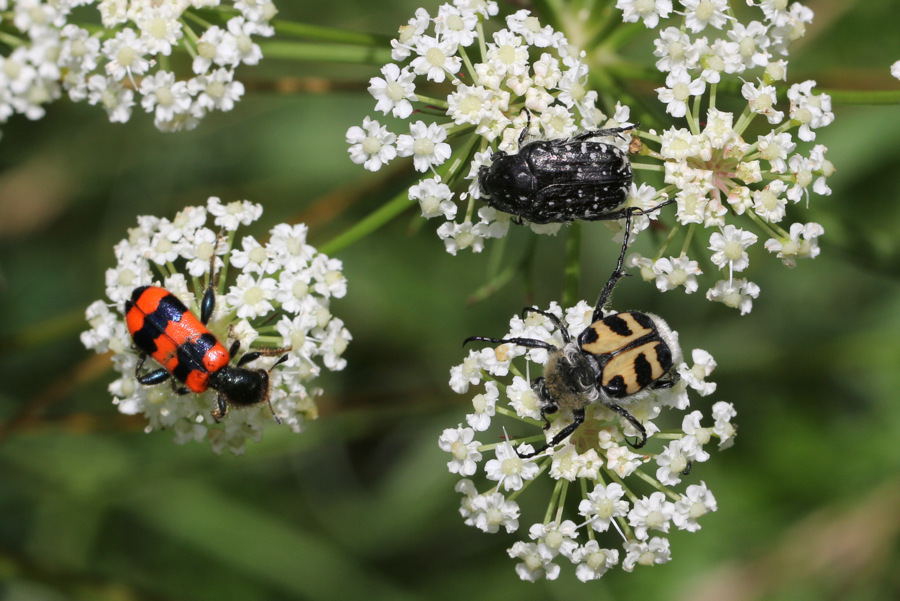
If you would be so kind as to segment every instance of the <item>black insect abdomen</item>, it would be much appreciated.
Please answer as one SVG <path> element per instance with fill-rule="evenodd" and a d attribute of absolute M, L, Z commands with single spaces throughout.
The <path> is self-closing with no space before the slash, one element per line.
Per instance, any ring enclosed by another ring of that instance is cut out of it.
<path fill-rule="evenodd" d="M 548 149 L 541 149 L 532 154 L 532 171 L 535 175 L 537 194 L 535 200 L 536 211 L 545 217 L 544 222 L 558 222 L 578 219 L 591 220 L 608 218 L 607 214 L 622 205 L 625 201 L 633 179 L 630 163 L 624 153 L 613 145 L 594 142 L 573 142 L 565 144 L 558 144 Z"/>

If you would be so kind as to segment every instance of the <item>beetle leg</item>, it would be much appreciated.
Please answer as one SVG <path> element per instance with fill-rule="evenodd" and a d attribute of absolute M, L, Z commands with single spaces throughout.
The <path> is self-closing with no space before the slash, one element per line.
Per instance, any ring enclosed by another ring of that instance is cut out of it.
<path fill-rule="evenodd" d="M 267 349 L 262 349 L 250 352 L 244 354 L 238 362 L 236 366 L 240 367 L 263 356 L 272 356 L 288 352 L 292 349 L 289 347 L 281 347 L 283 348 Z M 273 368 L 287 359 L 287 355 L 285 354 L 272 366 Z"/>
<path fill-rule="evenodd" d="M 620 279 L 627 274 L 623 268 L 624 260 L 627 249 L 631 226 L 631 218 L 633 211 L 628 210 L 625 215 L 625 226 L 622 246 L 616 266 L 611 276 L 605 285 L 599 297 L 593 313 L 592 320 L 595 322 L 603 319 L 603 308 L 606 304 L 615 286 Z"/>
<path fill-rule="evenodd" d="M 226 400 L 224 395 L 220 393 L 216 398 L 216 407 L 211 413 L 211 415 L 218 424 L 225 415 L 227 411 L 227 405 Z"/>
<path fill-rule="evenodd" d="M 655 211 L 676 201 L 671 199 L 645 210 L 638 207 L 632 207 L 608 214 L 608 219 L 614 219 L 625 218 L 623 241 L 616 267 L 612 275 L 604 287 L 598 300 L 592 317 L 593 321 L 597 321 L 603 318 L 603 308 L 606 304 L 613 290 L 619 279 L 627 274 L 623 268 L 624 260 L 631 231 L 631 219 L 633 215 L 644 215 Z"/>
<path fill-rule="evenodd" d="M 146 360 L 148 355 L 145 353 L 141 353 L 135 368 L 135 377 L 140 384 L 145 385 L 154 385 L 165 381 L 171 377 L 171 375 L 166 369 L 161 368 L 142 374 L 140 373 Z"/>
<path fill-rule="evenodd" d="M 551 441 L 540 448 L 528 454 L 522 454 L 517 451 L 517 455 L 521 458 L 529 458 L 538 454 L 551 447 L 555 446 L 573 434 L 578 427 L 585 421 L 585 410 L 582 408 L 573 410 L 573 422 L 568 425 L 555 435 Z"/>
<path fill-rule="evenodd" d="M 596 130 L 583 132 L 572 137 L 571 140 L 580 142 L 592 138 L 599 137 L 612 136 L 614 135 L 620 137 L 622 132 L 630 131 L 636 129 L 641 124 L 636 124 L 631 126 Z"/>
<path fill-rule="evenodd" d="M 223 238 L 224 229 L 223 227 L 217 235 L 216 242 L 210 259 L 209 282 L 200 305 L 201 313 L 200 318 L 202 324 L 207 325 L 213 314 L 215 309 L 215 290 L 218 284 L 218 274 L 215 270 L 216 251 L 218 246 L 219 241 Z"/>
<path fill-rule="evenodd" d="M 527 109 L 522 109 L 525 111 L 527 120 L 526 119 L 526 124 L 519 136 L 518 145 L 520 151 L 526 138 L 530 131 L 531 117 L 530 111 L 526 108 Z"/>
<path fill-rule="evenodd" d="M 632 415 L 626 410 L 620 406 L 614 403 L 603 403 L 608 407 L 627 420 L 639 433 L 640 437 L 640 441 L 633 444 L 629 442 L 632 447 L 636 449 L 643 447 L 646 443 L 647 439 L 647 433 L 645 427 Z"/>
<path fill-rule="evenodd" d="M 548 350 L 559 350 L 556 346 L 540 340 L 525 338 L 516 338 L 502 339 L 479 336 L 471 336 L 464 340 L 463 345 L 464 345 L 472 341 L 482 341 L 496 343 L 510 343 L 529 348 L 542 348 Z"/>

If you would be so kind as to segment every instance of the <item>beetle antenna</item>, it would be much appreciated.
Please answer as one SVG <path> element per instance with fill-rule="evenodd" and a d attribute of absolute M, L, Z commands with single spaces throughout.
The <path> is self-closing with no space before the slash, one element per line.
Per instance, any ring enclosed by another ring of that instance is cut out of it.
<path fill-rule="evenodd" d="M 540 340 L 527 338 L 516 338 L 502 339 L 479 336 L 471 336 L 464 340 L 463 346 L 472 341 L 482 341 L 496 343 L 510 343 L 529 348 L 540 348 L 548 350 L 559 350 L 556 346 Z"/>

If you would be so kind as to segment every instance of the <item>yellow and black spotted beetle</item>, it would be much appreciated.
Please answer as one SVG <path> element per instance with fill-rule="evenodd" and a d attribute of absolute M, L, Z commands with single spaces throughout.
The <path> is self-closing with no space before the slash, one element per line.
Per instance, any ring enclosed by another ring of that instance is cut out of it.
<path fill-rule="evenodd" d="M 615 271 L 604 287 L 593 312 L 592 323 L 573 340 L 566 327 L 556 315 L 529 306 L 523 313 L 536 313 L 547 317 L 561 332 L 564 342 L 562 349 L 543 340 L 516 337 L 503 339 L 475 336 L 467 338 L 464 342 L 483 341 L 546 349 L 549 353 L 543 376 L 532 380 L 531 387 L 541 402 L 541 414 L 546 423 L 545 429 L 550 425 L 545 415 L 556 413 L 560 408 L 573 410 L 573 422 L 562 429 L 544 446 L 529 454 L 519 454 L 523 458 L 531 457 L 564 441 L 584 422 L 586 406 L 598 401 L 628 421 L 640 435 L 640 440 L 632 445 L 638 449 L 646 443 L 647 435 L 645 427 L 621 405 L 642 398 L 652 391 L 673 386 L 679 377 L 673 366 L 681 362 L 681 352 L 676 337 L 666 323 L 656 315 L 634 311 L 615 313 L 604 317 L 602 310 L 619 279 L 625 275 L 623 265 L 630 227 L 630 215 L 626 215 L 625 238 Z"/>

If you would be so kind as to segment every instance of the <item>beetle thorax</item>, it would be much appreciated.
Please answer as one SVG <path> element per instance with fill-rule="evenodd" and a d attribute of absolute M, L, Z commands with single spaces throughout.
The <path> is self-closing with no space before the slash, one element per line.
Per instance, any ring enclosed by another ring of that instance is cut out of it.
<path fill-rule="evenodd" d="M 561 408 L 578 409 L 598 400 L 601 395 L 596 384 L 599 370 L 587 355 L 581 350 L 576 342 L 571 342 L 562 349 L 551 352 L 547 363 L 544 368 L 544 376 L 547 393 L 554 404 Z"/>
<path fill-rule="evenodd" d="M 268 373 L 264 370 L 251 370 L 238 367 L 227 366 L 209 375 L 209 386 L 223 395 L 231 402 L 238 405 L 250 405 L 264 401 L 268 397 L 269 387 Z"/>

